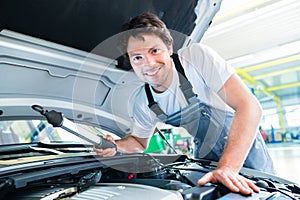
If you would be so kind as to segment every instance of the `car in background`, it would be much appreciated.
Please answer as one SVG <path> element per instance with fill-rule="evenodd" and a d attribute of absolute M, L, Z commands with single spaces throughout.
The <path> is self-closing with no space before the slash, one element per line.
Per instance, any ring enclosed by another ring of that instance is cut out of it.
<path fill-rule="evenodd" d="M 130 104 L 134 104 L 130 96 L 142 85 L 133 72 L 124 70 L 129 68 L 128 63 L 116 48 L 117 35 L 123 22 L 129 18 L 143 12 L 154 12 L 163 19 L 171 30 L 176 41 L 175 50 L 194 42 L 199 42 L 220 6 L 221 0 L 210 1 L 206 0 L 138 0 L 103 0 L 99 1 L 89 0 L 43 1 L 33 0 L 5 0 L 0 3 L 0 161 L 0 199 L 102 199 L 194 199 L 299 199 L 300 187 L 296 183 L 268 174 L 244 168 L 240 171 L 242 175 L 260 184 L 262 191 L 249 196 L 233 193 L 220 184 L 208 184 L 203 187 L 197 186 L 197 180 L 217 166 L 216 162 L 205 160 L 197 160 L 181 154 L 156 154 L 150 153 L 117 155 L 113 157 L 99 157 L 93 150 L 93 143 L 79 136 L 84 133 L 102 142 L 105 135 L 109 133 L 116 138 L 122 138 L 132 132 Z M 55 124 L 47 118 L 47 113 L 60 113 L 59 123 Z M 66 126 L 65 121 L 72 123 Z"/>

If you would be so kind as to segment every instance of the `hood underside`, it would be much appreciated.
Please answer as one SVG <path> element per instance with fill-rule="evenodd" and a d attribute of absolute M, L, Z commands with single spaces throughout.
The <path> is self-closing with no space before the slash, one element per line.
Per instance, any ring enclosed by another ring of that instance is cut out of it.
<path fill-rule="evenodd" d="M 14 0 L 1 0 L 0 25 L 1 30 L 6 29 L 35 37 L 60 44 L 89 52 L 97 45 L 113 35 L 117 34 L 120 30 L 121 25 L 130 18 L 144 12 L 151 12 L 157 14 L 166 24 L 168 28 L 186 35 L 191 35 L 196 25 L 196 18 L 206 18 L 210 6 L 218 8 L 220 3 L 216 1 L 212 2 L 203 0 L 199 1 L 195 0 L 166 0 L 162 1 L 158 0 L 82 0 L 66 0 L 54 2 L 50 0 L 38 1 L 40 0 L 26 0 L 22 1 Z M 200 9 L 197 15 L 195 10 L 196 6 Z M 208 26 L 202 28 L 205 30 Z"/>
<path fill-rule="evenodd" d="M 34 104 L 39 104 L 49 110 L 54 109 L 63 113 L 68 118 L 73 120 L 96 125 L 122 136 L 131 132 L 130 109 L 132 103 L 130 97 L 142 84 L 131 71 L 126 72 L 117 68 L 125 64 L 118 58 L 115 47 L 106 48 L 112 44 L 108 38 L 120 32 L 121 25 L 130 18 L 144 12 L 151 12 L 157 14 L 166 24 L 170 30 L 179 33 L 183 36 L 175 45 L 175 50 L 193 41 L 199 41 L 209 26 L 213 17 L 219 9 L 222 0 L 212 2 L 208 0 L 103 0 L 68 0 L 58 1 L 46 0 L 42 1 L 38 0 L 5 0 L 0 3 L 0 88 L 0 120 L 9 119 L 24 119 L 41 118 L 30 108 Z"/>

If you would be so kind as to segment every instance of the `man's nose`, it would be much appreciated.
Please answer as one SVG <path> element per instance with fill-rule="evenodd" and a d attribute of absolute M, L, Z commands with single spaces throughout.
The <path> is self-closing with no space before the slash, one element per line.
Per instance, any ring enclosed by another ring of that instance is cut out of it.
<path fill-rule="evenodd" d="M 145 54 L 145 65 L 151 66 L 156 63 L 155 59 L 151 54 L 147 54 L 146 56 Z"/>

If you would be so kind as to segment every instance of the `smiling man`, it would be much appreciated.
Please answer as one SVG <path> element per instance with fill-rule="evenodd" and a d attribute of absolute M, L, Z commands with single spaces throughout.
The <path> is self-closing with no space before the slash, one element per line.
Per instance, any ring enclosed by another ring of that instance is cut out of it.
<path fill-rule="evenodd" d="M 170 85 L 172 81 L 172 61 L 169 57 L 172 55 L 172 51 L 165 46 L 162 40 L 158 37 L 154 35 L 144 35 L 143 38 L 136 37 L 130 37 L 128 41 L 128 45 L 127 49 L 131 64 L 136 74 L 142 81 L 146 82 L 151 85 L 153 90 L 158 93 L 166 91 Z"/>
<path fill-rule="evenodd" d="M 132 134 L 120 140 L 115 141 L 108 135 L 108 139 L 117 144 L 118 149 L 123 152 L 143 152 L 147 147 L 158 121 L 177 126 L 183 127 L 194 137 L 195 149 L 194 154 L 195 158 L 201 158 L 218 161 L 218 167 L 213 171 L 208 173 L 197 182 L 201 185 L 211 182 L 220 182 L 234 192 L 239 192 L 243 194 L 249 194 L 260 191 L 253 183 L 238 174 L 242 166 L 251 168 L 275 174 L 272 161 L 267 151 L 258 129 L 262 111 L 259 103 L 250 91 L 235 73 L 234 69 L 210 48 L 200 44 L 196 43 L 179 50 L 177 56 L 173 52 L 173 39 L 165 25 L 157 16 L 150 13 L 146 13 L 133 18 L 122 27 L 124 31 L 120 40 L 120 48 L 122 52 L 126 52 L 134 71 L 139 78 L 145 82 L 145 86 L 140 88 L 134 96 L 133 117 L 134 124 Z M 115 149 L 94 149 L 100 156 L 112 156 L 116 154 Z"/>

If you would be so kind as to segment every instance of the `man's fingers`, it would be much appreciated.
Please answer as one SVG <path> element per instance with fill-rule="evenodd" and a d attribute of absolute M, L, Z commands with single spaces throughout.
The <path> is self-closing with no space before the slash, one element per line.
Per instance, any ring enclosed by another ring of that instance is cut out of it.
<path fill-rule="evenodd" d="M 98 149 L 94 147 L 93 146 L 94 151 L 98 154 L 102 154 L 103 150 L 104 149 Z"/>
<path fill-rule="evenodd" d="M 259 193 L 259 189 L 254 183 L 247 179 L 229 170 L 224 170 L 226 171 L 220 170 L 215 170 L 206 174 L 200 179 L 198 180 L 198 184 L 200 185 L 204 185 L 209 182 L 213 183 L 217 183 L 218 182 L 222 184 L 227 187 L 227 188 L 233 192 L 238 192 L 245 195 L 249 195 L 253 193 L 254 191 Z"/>
<path fill-rule="evenodd" d="M 253 193 L 253 191 L 244 180 L 241 180 L 239 179 L 237 184 L 234 184 L 239 188 L 240 192 L 240 193 L 248 195 Z"/>
<path fill-rule="evenodd" d="M 95 152 L 99 155 L 103 157 L 106 157 L 113 156 L 117 153 L 116 152 L 114 148 L 101 149 L 98 149 L 94 147 Z"/>
<path fill-rule="evenodd" d="M 116 149 L 114 148 L 98 149 L 94 147 L 94 150 L 99 156 L 106 157 L 114 156 L 116 153 Z M 107 134 L 106 137 L 107 140 L 115 144 L 116 144 L 115 140 L 113 138 L 110 134 Z"/>
<path fill-rule="evenodd" d="M 260 191 L 259 187 L 254 184 L 255 183 L 249 180 L 247 178 L 246 181 L 249 187 L 255 192 L 259 192 Z"/>
<path fill-rule="evenodd" d="M 240 181 L 234 178 L 230 178 L 227 176 L 221 176 L 219 182 L 220 182 L 229 189 L 234 192 L 240 192 L 240 188 L 242 187 L 241 183 L 239 182 Z"/>
<path fill-rule="evenodd" d="M 236 176 L 231 179 L 231 180 L 234 185 L 239 188 L 239 192 L 246 195 L 252 194 L 254 192 L 258 192 L 260 191 L 258 187 L 251 181 L 239 175 Z"/>
<path fill-rule="evenodd" d="M 198 184 L 202 186 L 209 182 L 214 183 L 220 182 L 221 183 L 229 189 L 234 192 L 239 192 L 239 188 L 234 185 L 230 179 L 226 176 L 220 176 L 220 174 L 216 174 L 218 173 L 214 171 L 206 174 L 200 179 L 198 180 Z"/>
<path fill-rule="evenodd" d="M 106 137 L 107 140 L 115 144 L 115 140 L 113 138 L 110 134 L 107 134 Z"/>
<path fill-rule="evenodd" d="M 202 186 L 202 185 L 206 185 L 205 184 L 210 182 L 215 183 L 216 181 L 213 176 L 213 173 L 209 172 L 208 173 L 204 175 L 201 179 L 199 179 L 197 183 Z"/>

